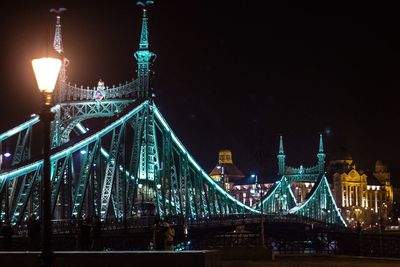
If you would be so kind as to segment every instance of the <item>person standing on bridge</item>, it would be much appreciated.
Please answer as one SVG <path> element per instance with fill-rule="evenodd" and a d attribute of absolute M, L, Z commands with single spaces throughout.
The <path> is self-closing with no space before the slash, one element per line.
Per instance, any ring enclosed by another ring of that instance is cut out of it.
<path fill-rule="evenodd" d="M 92 250 L 100 250 L 102 249 L 101 242 L 101 222 L 98 216 L 97 215 L 93 215 L 92 218 L 91 226 L 92 238 L 92 247 L 91 245 Z"/>
<path fill-rule="evenodd" d="M 12 246 L 12 240 L 13 230 L 11 226 L 8 222 L 6 222 L 2 224 L 0 228 L 0 233 L 3 237 L 3 246 L 4 250 L 11 250 Z"/>
<path fill-rule="evenodd" d="M 165 241 L 165 250 L 170 250 L 170 251 L 174 250 L 174 243 L 175 231 L 172 225 L 167 223 L 168 222 L 164 222 L 162 226 L 166 228 L 164 235 Z"/>
<path fill-rule="evenodd" d="M 91 221 L 89 217 L 85 218 L 83 223 L 81 224 L 79 233 L 80 243 L 80 249 L 84 251 L 88 251 L 90 248 L 90 241 L 91 225 Z"/>
<path fill-rule="evenodd" d="M 29 216 L 27 225 L 28 231 L 29 250 L 33 251 L 41 249 L 40 248 L 41 238 L 40 234 L 41 230 L 40 222 L 39 221 L 33 213 Z"/>
<path fill-rule="evenodd" d="M 154 222 L 153 229 L 153 237 L 152 239 L 154 250 L 163 250 L 164 248 L 164 233 L 162 227 L 161 222 L 159 218 L 156 218 Z"/>

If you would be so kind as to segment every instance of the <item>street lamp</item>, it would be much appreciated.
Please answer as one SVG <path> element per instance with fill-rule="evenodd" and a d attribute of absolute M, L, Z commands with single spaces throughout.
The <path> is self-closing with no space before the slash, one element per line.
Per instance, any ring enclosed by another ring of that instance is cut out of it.
<path fill-rule="evenodd" d="M 41 91 L 44 100 L 40 117 L 43 123 L 43 144 L 44 162 L 43 166 L 42 189 L 41 208 L 42 206 L 42 221 L 43 235 L 41 259 L 41 266 L 51 266 L 52 255 L 51 246 L 51 185 L 50 144 L 50 124 L 55 115 L 51 112 L 52 100 L 52 96 L 61 66 L 61 60 L 55 58 L 43 57 L 43 58 L 31 60 L 39 90 Z"/>

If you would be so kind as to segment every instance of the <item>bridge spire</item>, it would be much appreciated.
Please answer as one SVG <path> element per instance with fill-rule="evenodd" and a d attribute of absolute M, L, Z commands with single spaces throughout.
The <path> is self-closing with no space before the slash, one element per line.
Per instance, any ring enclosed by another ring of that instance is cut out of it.
<path fill-rule="evenodd" d="M 279 151 L 279 154 L 284 154 L 283 139 L 282 135 L 280 135 Z"/>
<path fill-rule="evenodd" d="M 318 163 L 320 175 L 324 173 L 325 159 L 325 155 L 326 156 L 324 152 L 323 142 L 323 138 L 322 134 L 320 134 L 319 141 L 319 150 L 317 155 L 318 159 Z"/>
<path fill-rule="evenodd" d="M 323 139 L 322 134 L 320 134 L 319 145 L 319 153 L 324 153 L 323 143 Z"/>
<path fill-rule="evenodd" d="M 53 44 L 53 49 L 58 52 L 62 56 L 63 60 L 63 62 L 59 75 L 57 89 L 60 91 L 55 93 L 54 99 L 56 102 L 63 92 L 64 91 L 62 87 L 65 86 L 67 78 L 67 71 L 66 69 L 69 64 L 69 61 L 64 55 L 61 28 L 61 18 L 60 14 L 68 9 L 61 7 L 59 8 L 55 8 L 49 9 L 50 13 L 55 13 L 56 15 L 56 23 L 54 39 Z"/>
<path fill-rule="evenodd" d="M 284 152 L 283 142 L 283 138 L 281 134 L 280 136 L 279 148 L 279 152 L 277 156 L 278 160 L 278 175 L 283 176 L 285 172 L 285 160 L 286 156 Z"/>
<path fill-rule="evenodd" d="M 63 47 L 61 29 L 61 18 L 60 14 L 64 11 L 66 11 L 66 8 L 61 8 L 54 8 L 50 9 L 51 14 L 52 13 L 56 13 L 56 25 L 54 39 L 53 43 L 53 47 L 59 54 L 63 53 Z"/>
<path fill-rule="evenodd" d="M 53 8 L 48 11 L 56 14 L 56 22 L 54 38 L 53 43 L 53 49 L 58 52 L 61 56 L 63 61 L 59 74 L 56 87 L 53 96 L 54 103 L 59 103 L 66 93 L 67 73 L 67 68 L 69 61 L 64 55 L 61 28 L 61 18 L 60 14 L 68 9 L 61 7 L 57 8 Z M 61 115 L 59 110 L 55 112 L 55 116 L 52 127 L 52 147 L 55 147 L 59 145 L 61 141 L 60 136 L 61 131 L 60 118 Z"/>
<path fill-rule="evenodd" d="M 136 51 L 134 56 L 137 61 L 138 67 L 137 73 L 138 72 L 139 89 L 138 96 L 140 98 L 144 98 L 149 96 L 149 87 L 150 61 L 155 55 L 153 52 L 149 51 L 149 43 L 148 39 L 149 37 L 148 26 L 147 7 L 154 3 L 152 1 L 138 1 L 137 5 L 142 7 L 143 14 L 142 18 L 142 22 L 141 35 L 139 45 L 139 50 Z"/>

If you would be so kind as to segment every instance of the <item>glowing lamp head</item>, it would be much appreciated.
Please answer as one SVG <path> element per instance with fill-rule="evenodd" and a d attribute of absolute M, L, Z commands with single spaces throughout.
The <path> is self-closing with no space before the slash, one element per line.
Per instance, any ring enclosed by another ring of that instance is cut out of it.
<path fill-rule="evenodd" d="M 138 184 L 139 189 L 141 189 L 143 186 L 143 184 Z"/>
<path fill-rule="evenodd" d="M 52 93 L 55 87 L 59 72 L 62 64 L 60 59 L 44 57 L 42 58 L 32 60 L 32 64 L 37 83 L 38 83 L 38 87 L 41 92 Z"/>
<path fill-rule="evenodd" d="M 4 157 L 8 158 L 12 155 L 11 154 L 10 152 L 6 152 L 2 155 L 4 155 Z"/>
<path fill-rule="evenodd" d="M 158 190 L 159 189 L 161 188 L 161 184 L 157 184 L 156 186 Z"/>

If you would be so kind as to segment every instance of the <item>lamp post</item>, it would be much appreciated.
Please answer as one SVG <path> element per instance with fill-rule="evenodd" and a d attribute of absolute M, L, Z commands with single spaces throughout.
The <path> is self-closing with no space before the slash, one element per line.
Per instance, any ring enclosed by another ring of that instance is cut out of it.
<path fill-rule="evenodd" d="M 50 128 L 52 119 L 54 118 L 54 114 L 50 111 L 52 104 L 52 95 L 58 76 L 61 66 L 61 60 L 47 57 L 32 60 L 32 64 L 40 92 L 41 91 L 44 100 L 40 117 L 43 123 L 43 152 L 44 158 L 42 184 L 41 211 L 43 233 L 41 259 L 41 266 L 51 266 L 52 255 L 51 246 L 51 185 L 50 144 L 50 137 L 51 133 Z"/>
<path fill-rule="evenodd" d="M 263 203 L 262 199 L 263 195 L 263 187 L 261 183 L 259 185 L 258 180 L 258 175 L 254 174 L 252 174 L 252 177 L 256 179 L 256 187 L 260 186 L 260 190 L 259 191 L 260 195 L 259 197 L 261 212 L 260 229 L 260 233 L 261 245 L 263 248 L 265 244 L 264 229 L 264 222 Z"/>
<path fill-rule="evenodd" d="M 228 180 L 225 176 L 225 171 L 224 166 L 220 165 L 219 164 L 216 168 L 221 170 L 220 177 L 220 182 L 222 183 L 223 187 L 226 190 L 224 191 L 229 191 L 228 188 L 229 190 Z"/>

